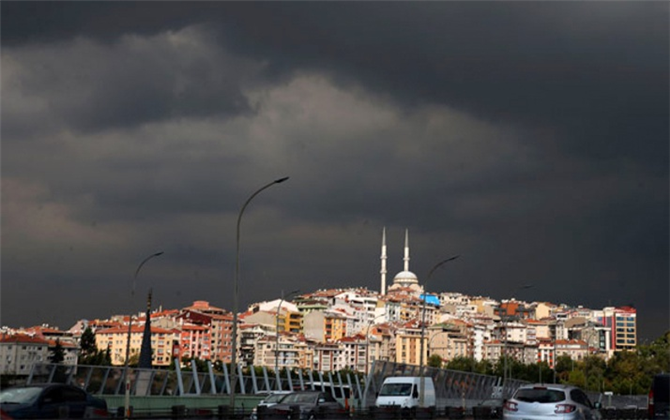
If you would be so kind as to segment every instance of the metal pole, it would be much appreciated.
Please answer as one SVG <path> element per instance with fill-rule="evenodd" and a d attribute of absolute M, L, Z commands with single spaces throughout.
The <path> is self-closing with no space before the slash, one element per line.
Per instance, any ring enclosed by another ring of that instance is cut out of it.
<path fill-rule="evenodd" d="M 275 363 L 275 374 L 278 375 L 279 373 L 278 359 L 279 357 L 279 318 L 281 306 L 285 299 L 283 291 L 281 293 L 281 298 L 277 309 L 276 318 L 276 330 Z M 298 293 L 300 290 L 294 290 L 285 297 L 288 298 Z M 278 384 L 279 386 L 279 381 Z"/>
<path fill-rule="evenodd" d="M 125 419 L 130 418 L 130 376 L 128 371 L 129 369 L 129 358 L 132 322 L 132 313 L 129 314 L 127 338 L 124 368 L 124 374 L 126 378 L 125 385 L 125 392 L 124 415 Z M 133 299 L 135 292 L 136 280 L 141 269 L 146 262 L 155 257 L 162 255 L 165 252 L 161 251 L 147 257 L 140 263 L 135 272 L 133 279 L 129 306 L 132 312 L 133 301 Z"/>
<path fill-rule="evenodd" d="M 369 348 L 370 344 L 369 339 L 369 331 L 370 327 L 374 322 L 375 320 L 384 316 L 386 316 L 386 312 L 385 312 L 381 314 L 372 319 L 368 324 L 366 330 L 366 363 L 365 374 L 368 375 L 369 371 Z"/>
<path fill-rule="evenodd" d="M 508 319 L 508 315 L 509 299 L 508 304 L 503 314 L 501 314 L 501 320 L 503 323 L 504 334 L 503 361 L 503 398 L 506 398 L 506 391 L 508 375 L 508 370 L 511 377 L 511 370 L 508 366 L 507 348 L 508 346 L 508 330 L 507 332 L 508 325 L 507 323 Z M 514 295 L 517 291 L 528 289 L 534 286 L 531 284 L 527 284 L 516 288 Z"/>
<path fill-rule="evenodd" d="M 457 259 L 461 255 L 456 255 L 439 262 L 432 267 L 428 274 L 424 283 L 421 326 L 420 347 L 420 362 L 419 373 L 421 378 L 420 381 L 420 407 L 424 407 L 424 392 L 425 388 L 424 369 L 424 347 L 425 325 L 425 318 L 427 294 L 427 284 L 435 270 L 450 261 Z"/>
<path fill-rule="evenodd" d="M 230 408 L 234 413 L 235 407 L 235 392 L 237 381 L 237 375 L 236 368 L 237 362 L 236 358 L 237 346 L 237 329 L 238 315 L 239 281 L 240 249 L 240 228 L 242 216 L 246 208 L 253 198 L 266 189 L 272 186 L 283 182 L 289 179 L 289 177 L 284 177 L 271 182 L 255 191 L 246 201 L 243 205 L 238 215 L 236 235 L 236 260 L 234 282 L 233 305 L 232 345 L 231 354 L 231 369 Z"/>

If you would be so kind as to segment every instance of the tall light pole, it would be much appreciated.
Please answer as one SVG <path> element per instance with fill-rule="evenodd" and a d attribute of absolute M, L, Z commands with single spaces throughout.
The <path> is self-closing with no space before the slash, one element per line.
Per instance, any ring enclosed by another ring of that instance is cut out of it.
<path fill-rule="evenodd" d="M 132 311 L 129 315 L 127 339 L 125 357 L 124 374 L 126 378 L 125 389 L 125 396 L 124 413 L 126 419 L 130 418 L 130 385 L 129 364 L 130 342 L 131 338 L 132 316 Z M 136 282 L 139 273 L 144 264 L 153 258 L 161 255 L 165 252 L 161 251 L 150 255 L 143 260 L 138 266 L 134 274 L 130 298 L 130 309 L 132 310 L 134 294 L 135 294 Z"/>
<path fill-rule="evenodd" d="M 275 375 L 279 376 L 279 365 L 278 361 L 279 357 L 279 318 L 280 314 L 281 306 L 285 299 L 287 299 L 296 294 L 299 293 L 299 290 L 294 290 L 285 296 L 282 290 L 281 297 L 277 310 L 276 317 L 276 332 L 275 355 Z M 279 385 L 279 382 L 276 383 Z"/>
<path fill-rule="evenodd" d="M 507 376 L 508 372 L 507 349 L 508 338 L 507 323 L 507 309 L 500 315 L 502 316 L 501 320 L 503 323 L 504 334 L 503 361 L 503 398 L 506 398 Z M 515 292 L 522 290 L 528 289 L 534 286 L 531 284 L 527 284 L 516 288 Z"/>
<path fill-rule="evenodd" d="M 234 282 L 233 305 L 232 345 L 231 353 L 231 380 L 230 399 L 230 408 L 234 413 L 235 407 L 235 392 L 237 380 L 237 362 L 236 358 L 237 346 L 237 331 L 238 309 L 239 287 L 240 238 L 240 227 L 243 214 L 246 208 L 253 198 L 266 189 L 272 186 L 283 182 L 289 179 L 289 177 L 285 177 L 273 181 L 256 190 L 244 203 L 238 215 L 236 235 L 236 260 Z"/>
<path fill-rule="evenodd" d="M 426 306 L 427 294 L 427 285 L 433 273 L 440 267 L 445 264 L 458 258 L 461 255 L 456 255 L 443 260 L 434 265 L 429 272 L 424 283 L 422 310 L 420 345 L 420 375 L 421 379 L 420 388 L 420 407 L 424 407 L 424 392 L 425 388 L 424 367 L 424 347 L 425 325 Z"/>
<path fill-rule="evenodd" d="M 374 322 L 375 320 L 384 316 L 386 316 L 386 312 L 383 313 L 375 317 L 371 320 L 368 323 L 365 336 L 366 336 L 366 363 L 365 374 L 368 375 L 369 371 L 369 352 L 370 348 L 369 335 L 369 331 L 370 327 Z"/>
<path fill-rule="evenodd" d="M 439 331 L 436 333 L 429 339 L 428 344 L 427 352 L 430 353 L 431 345 L 433 340 L 438 336 L 442 334 L 447 334 L 450 332 L 448 331 L 442 330 L 444 331 Z M 445 348 L 449 349 L 449 345 Z"/>

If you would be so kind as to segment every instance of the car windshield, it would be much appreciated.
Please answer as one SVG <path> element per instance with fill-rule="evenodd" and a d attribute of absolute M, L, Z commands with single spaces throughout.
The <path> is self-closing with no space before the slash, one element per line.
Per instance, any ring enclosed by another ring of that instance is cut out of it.
<path fill-rule="evenodd" d="M 43 389 L 39 387 L 26 387 L 24 388 L 18 388 L 3 390 L 0 394 L 0 403 L 6 403 L 27 404 L 35 402 L 39 396 Z"/>
<path fill-rule="evenodd" d="M 271 395 L 270 395 L 263 400 L 264 403 L 277 403 L 279 402 L 289 394 L 273 394 Z"/>
<path fill-rule="evenodd" d="M 388 383 L 383 385 L 380 391 L 379 396 L 409 396 L 411 392 L 412 388 L 412 384 L 406 383 Z"/>
<path fill-rule="evenodd" d="M 553 403 L 563 401 L 565 400 L 565 395 L 564 391 L 544 388 L 527 388 L 525 389 L 519 389 L 514 397 L 516 400 L 524 402 Z"/>
<path fill-rule="evenodd" d="M 295 394 L 290 394 L 285 397 L 281 402 L 284 404 L 297 403 L 315 403 L 319 394 L 311 393 L 293 393 Z"/>

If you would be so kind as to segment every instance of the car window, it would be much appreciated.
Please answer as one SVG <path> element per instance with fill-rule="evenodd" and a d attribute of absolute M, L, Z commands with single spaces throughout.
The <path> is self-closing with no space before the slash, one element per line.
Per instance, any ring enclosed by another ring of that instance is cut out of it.
<path fill-rule="evenodd" d="M 526 389 L 519 389 L 515 395 L 514 398 L 520 401 L 525 402 L 553 403 L 560 402 L 565 400 L 565 393 L 560 390 L 555 390 L 543 388 L 528 388 Z"/>
<path fill-rule="evenodd" d="M 310 403 L 315 404 L 317 399 L 318 395 L 317 393 L 293 393 L 295 394 L 290 394 L 286 396 L 287 397 L 281 401 L 285 404 L 296 403 Z"/>
<path fill-rule="evenodd" d="M 50 404 L 59 403 L 63 401 L 61 389 L 56 387 L 57 388 L 51 388 L 46 390 L 43 395 L 42 400 L 43 403 Z"/>
<path fill-rule="evenodd" d="M 670 398 L 670 375 L 665 374 L 655 375 L 653 382 L 652 388 L 654 395 L 654 399 L 656 403 L 663 402 L 667 403 Z"/>
<path fill-rule="evenodd" d="M 270 395 L 263 400 L 264 403 L 277 403 L 279 402 L 289 394 L 273 394 L 271 395 Z"/>
<path fill-rule="evenodd" d="M 7 403 L 28 404 L 32 403 L 37 400 L 42 391 L 42 388 L 36 387 L 27 387 L 23 388 L 6 389 L 0 392 L 0 403 Z"/>
<path fill-rule="evenodd" d="M 380 391 L 379 396 L 407 396 L 411 394 L 412 384 L 406 383 L 388 383 L 383 385 Z"/>
<path fill-rule="evenodd" d="M 591 404 L 588 398 L 585 393 L 584 394 L 581 390 L 575 389 L 571 390 L 570 394 L 572 400 L 578 403 L 586 406 L 591 407 Z"/>
<path fill-rule="evenodd" d="M 86 395 L 84 391 L 76 388 L 65 387 L 61 389 L 61 397 L 63 401 L 74 402 L 79 402 L 86 401 Z"/>

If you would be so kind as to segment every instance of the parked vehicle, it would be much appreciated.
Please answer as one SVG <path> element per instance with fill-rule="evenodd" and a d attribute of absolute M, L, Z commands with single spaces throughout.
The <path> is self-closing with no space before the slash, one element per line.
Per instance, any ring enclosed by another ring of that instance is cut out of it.
<path fill-rule="evenodd" d="M 473 408 L 473 412 L 482 413 L 486 413 L 486 418 L 494 419 L 498 419 L 502 418 L 502 414 L 504 402 L 504 400 L 500 398 L 489 398 L 491 399 L 486 399 L 480 402 L 475 406 Z M 479 414 L 480 417 L 484 414 Z"/>
<path fill-rule="evenodd" d="M 503 420 L 549 420 L 553 419 L 568 420 L 600 420 L 602 417 L 599 411 L 599 404 L 592 404 L 588 397 L 580 388 L 570 385 L 548 384 L 537 384 L 533 385 L 523 385 L 517 389 L 511 398 L 506 401 L 503 410 Z"/>
<path fill-rule="evenodd" d="M 93 396 L 82 389 L 68 384 L 39 384 L 5 389 L 0 392 L 0 412 L 14 419 L 54 419 L 65 418 L 69 419 L 84 418 L 104 418 L 108 417 L 107 405 L 105 400 Z"/>
<path fill-rule="evenodd" d="M 436 404 L 435 386 L 431 377 L 386 377 L 376 398 L 376 407 L 382 407 L 399 406 L 404 409 L 412 409 L 420 406 L 421 400 L 421 381 L 424 380 L 423 393 L 423 407 L 434 407 Z"/>
<path fill-rule="evenodd" d="M 251 413 L 250 420 L 258 420 L 258 407 L 271 407 L 282 401 L 281 400 L 285 397 L 292 392 L 290 391 L 273 391 L 261 400 L 257 406 L 253 408 Z"/>
<path fill-rule="evenodd" d="M 650 419 L 670 419 L 670 374 L 659 374 L 654 376 L 648 396 L 648 413 Z"/>
<path fill-rule="evenodd" d="M 294 420 L 312 420 L 327 413 L 341 413 L 345 410 L 343 406 L 333 398 L 331 394 L 318 391 L 299 391 L 287 395 L 277 404 L 269 408 L 270 414 L 275 418 L 279 417 Z"/>

